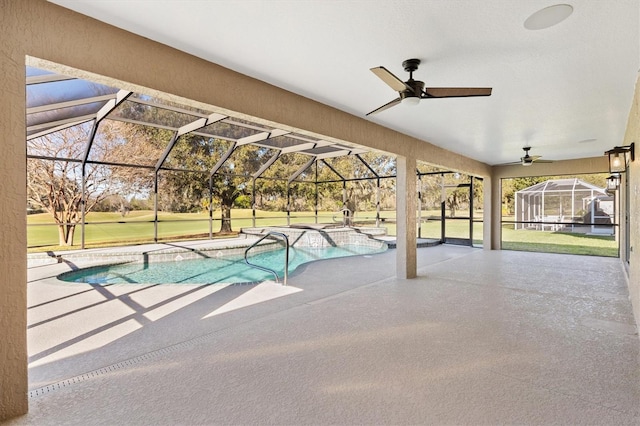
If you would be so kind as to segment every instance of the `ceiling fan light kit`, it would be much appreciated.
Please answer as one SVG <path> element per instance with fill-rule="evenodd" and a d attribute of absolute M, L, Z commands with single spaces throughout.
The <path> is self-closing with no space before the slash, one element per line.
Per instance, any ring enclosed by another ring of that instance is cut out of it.
<path fill-rule="evenodd" d="M 369 69 L 386 84 L 394 90 L 398 92 L 398 97 L 384 105 L 366 114 L 367 116 L 381 112 L 400 103 L 413 106 L 419 104 L 421 99 L 447 98 L 460 97 L 491 96 L 492 88 L 425 88 L 424 82 L 413 79 L 413 72 L 417 70 L 421 62 L 419 59 L 406 59 L 402 64 L 405 71 L 409 73 L 409 79 L 404 82 L 382 66 Z"/>
<path fill-rule="evenodd" d="M 403 105 L 416 106 L 420 103 L 420 98 L 413 96 L 407 96 L 403 98 L 402 98 L 401 102 Z"/>

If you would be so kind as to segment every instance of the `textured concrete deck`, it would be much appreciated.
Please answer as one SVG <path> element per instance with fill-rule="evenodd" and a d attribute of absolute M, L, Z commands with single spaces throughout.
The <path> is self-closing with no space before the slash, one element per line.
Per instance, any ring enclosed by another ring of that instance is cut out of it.
<path fill-rule="evenodd" d="M 624 270 L 617 259 L 504 251 L 488 251 L 447 245 L 418 249 L 419 278 L 411 280 L 394 279 L 395 252 L 311 263 L 291 276 L 287 288 L 274 284 L 218 286 L 144 286 L 118 285 L 99 287 L 61 283 L 53 277 L 71 266 L 64 263 L 30 268 L 29 297 L 30 413 L 8 424 L 447 424 L 640 424 L 640 384 L 639 341 L 627 295 Z"/>

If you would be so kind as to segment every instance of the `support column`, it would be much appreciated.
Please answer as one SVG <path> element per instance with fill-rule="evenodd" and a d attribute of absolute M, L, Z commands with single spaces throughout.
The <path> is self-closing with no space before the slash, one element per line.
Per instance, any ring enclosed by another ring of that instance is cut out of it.
<path fill-rule="evenodd" d="M 3 153 L 0 157 L 1 194 L 0 213 L 3 219 L 3 229 L 0 235 L 0 286 L 2 293 L 0 297 L 0 389 L 0 423 L 4 420 L 27 412 L 28 405 L 27 342 L 27 264 L 26 250 L 27 244 L 25 207 L 26 203 L 25 118 L 25 106 L 24 84 L 26 77 L 25 72 L 24 57 L 9 40 L 5 46 L 5 41 L 0 49 L 0 72 L 3 77 L 0 81 L 0 88 L 4 94 L 0 109 L 3 119 L 0 129 L 0 137 L 2 141 Z M 5 24 L 18 14 L 17 2 L 3 2 L 0 14 L 0 22 Z M 10 28 L 8 39 L 15 38 Z"/>
<path fill-rule="evenodd" d="M 396 204 L 396 220 L 397 224 L 396 237 L 397 241 L 396 258 L 396 276 L 400 279 L 408 279 L 417 277 L 416 228 L 417 190 L 416 166 L 416 159 L 398 156 L 397 161 Z"/>

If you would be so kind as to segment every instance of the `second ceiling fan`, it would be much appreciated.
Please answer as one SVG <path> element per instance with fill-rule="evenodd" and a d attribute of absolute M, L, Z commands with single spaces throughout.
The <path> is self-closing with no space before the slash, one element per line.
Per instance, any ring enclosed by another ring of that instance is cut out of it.
<path fill-rule="evenodd" d="M 530 155 L 529 152 L 531 148 L 530 146 L 524 146 L 522 149 L 524 150 L 525 154 L 524 156 L 520 158 L 520 162 L 516 162 L 511 164 L 520 164 L 524 166 L 529 166 L 536 162 L 545 163 L 549 163 L 553 161 L 547 160 L 540 160 L 541 156 L 537 155 Z"/>
<path fill-rule="evenodd" d="M 464 97 L 491 96 L 492 88 L 425 88 L 424 82 L 413 79 L 413 72 L 417 70 L 421 61 L 418 59 L 409 59 L 402 62 L 404 70 L 410 73 L 408 81 L 404 82 L 382 66 L 373 68 L 370 70 L 384 82 L 394 90 L 398 92 L 399 97 L 384 105 L 366 114 L 367 115 L 375 114 L 401 103 L 414 104 L 418 104 L 421 99 L 441 98 Z"/>

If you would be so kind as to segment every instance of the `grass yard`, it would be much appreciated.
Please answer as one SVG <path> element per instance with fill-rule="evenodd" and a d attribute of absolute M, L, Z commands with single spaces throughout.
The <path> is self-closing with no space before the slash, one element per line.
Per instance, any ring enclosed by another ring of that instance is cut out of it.
<path fill-rule="evenodd" d="M 618 243 L 613 236 L 589 235 L 577 233 L 528 230 L 515 230 L 503 227 L 502 230 L 502 249 L 515 250 L 557 253 L 614 257 L 618 257 Z"/>
<path fill-rule="evenodd" d="M 618 257 L 618 243 L 613 236 L 594 235 L 566 232 L 559 232 L 528 230 L 515 230 L 511 227 L 502 227 L 502 249 L 513 250 L 569 254 L 590 255 L 612 257 Z M 469 238 L 469 231 L 468 220 L 446 220 L 446 236 L 450 238 Z M 426 238 L 434 238 L 439 239 L 441 234 L 441 221 L 430 221 L 421 224 L 421 237 Z M 482 246 L 483 226 L 482 222 L 474 222 L 473 233 L 473 246 Z"/>
<path fill-rule="evenodd" d="M 618 243 L 613 236 L 598 236 L 575 233 L 527 230 L 515 230 L 510 226 L 503 226 L 502 231 L 502 249 L 618 257 Z M 124 217 L 117 213 L 90 212 L 87 216 L 88 222 L 85 226 L 85 247 L 96 247 L 148 243 L 154 240 L 154 215 L 152 211 L 133 211 Z M 158 215 L 158 239 L 169 240 L 208 238 L 209 232 L 208 213 L 160 213 Z M 66 250 L 80 247 L 81 237 L 80 225 L 76 229 L 74 247 L 58 247 L 58 231 L 50 215 L 44 213 L 27 216 L 27 233 L 29 252 Z M 256 226 L 274 226 L 287 224 L 286 212 L 256 211 Z M 469 238 L 469 226 L 467 220 L 446 220 L 446 236 L 450 238 Z M 232 228 L 237 231 L 241 228 L 253 226 L 252 211 L 248 209 L 233 209 L 232 214 Z M 437 220 L 424 220 L 421 224 L 421 237 L 439 239 L 441 234 L 441 222 Z M 291 212 L 290 223 L 315 223 L 314 212 Z M 382 218 L 390 219 L 380 224 L 386 228 L 389 235 L 396 235 L 395 211 L 380 212 Z M 319 212 L 318 223 L 332 223 L 341 220 L 341 216 L 333 212 Z M 483 226 L 482 222 L 475 222 L 473 230 L 474 245 L 478 246 L 482 245 Z M 376 212 L 357 212 L 355 219 L 373 225 Z M 220 212 L 216 211 L 212 228 L 214 234 L 220 229 Z"/>
<path fill-rule="evenodd" d="M 154 241 L 154 213 L 150 211 L 132 211 L 123 218 L 119 213 L 103 212 L 92 212 L 88 214 L 85 226 L 85 247 L 96 247 L 148 243 Z M 208 238 L 209 232 L 209 213 L 168 213 L 158 212 L 158 239 L 165 240 Z M 76 226 L 73 247 L 62 247 L 58 245 L 58 229 L 49 213 L 27 215 L 27 231 L 28 251 L 33 252 L 78 249 L 81 243 L 81 225 Z M 274 226 L 287 224 L 286 212 L 278 212 L 256 211 L 256 226 Z M 233 229 L 237 231 L 241 228 L 253 226 L 252 211 L 247 209 L 233 209 L 231 216 Z M 290 215 L 290 223 L 314 223 L 314 212 L 297 212 Z M 319 212 L 319 222 L 323 223 L 332 222 L 335 215 L 333 212 Z M 214 234 L 220 230 L 220 211 L 214 212 L 212 230 Z"/>

